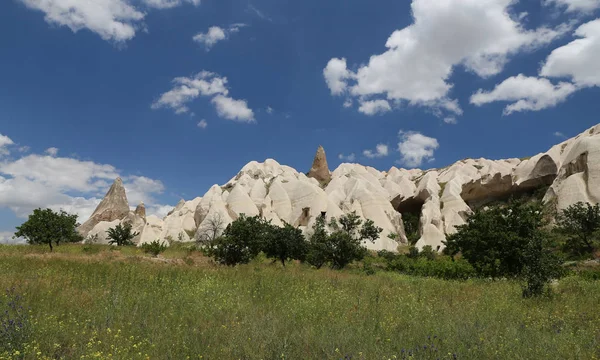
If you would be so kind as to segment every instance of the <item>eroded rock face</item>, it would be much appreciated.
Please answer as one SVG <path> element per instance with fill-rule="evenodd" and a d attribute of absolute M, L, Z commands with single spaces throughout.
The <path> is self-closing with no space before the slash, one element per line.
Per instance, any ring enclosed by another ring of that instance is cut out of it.
<path fill-rule="evenodd" d="M 366 244 L 370 249 L 396 251 L 398 246 L 407 243 L 401 214 L 412 213 L 419 217 L 419 248 L 429 245 L 434 249 L 443 250 L 446 235 L 455 232 L 457 226 L 463 225 L 474 209 L 492 201 L 503 200 L 522 194 L 544 194 L 544 200 L 561 210 L 578 201 L 596 203 L 600 202 L 600 124 L 593 128 L 542 153 L 527 159 L 490 160 L 486 159 L 464 159 L 442 169 L 428 170 L 392 168 L 386 172 L 356 164 L 342 164 L 330 174 L 324 152 L 320 146 L 308 176 L 271 159 L 261 163 L 254 161 L 249 163 L 225 185 L 213 185 L 203 197 L 181 202 L 162 220 L 152 216 L 145 218 L 145 211 L 138 207 L 135 212 L 130 212 L 122 183 L 118 178 L 92 216 L 79 230 L 103 236 L 107 228 L 126 221 L 134 225 L 134 230 L 140 232 L 139 243 L 169 239 L 185 241 L 200 240 L 218 222 L 218 234 L 243 213 L 249 216 L 260 215 L 280 227 L 286 223 L 299 227 L 308 235 L 318 216 L 325 214 L 328 221 L 354 211 L 363 219 L 369 219 L 384 230 L 375 244 Z"/>
<path fill-rule="evenodd" d="M 312 166 L 308 174 L 308 177 L 316 179 L 320 184 L 328 184 L 331 179 L 331 174 L 328 165 L 324 148 L 320 145 L 314 158 Z"/>
<path fill-rule="evenodd" d="M 143 202 L 141 202 L 136 208 L 134 212 L 135 214 L 141 218 L 146 219 L 146 211 L 145 206 Z"/>
<path fill-rule="evenodd" d="M 114 182 L 101 202 L 87 221 L 79 227 L 78 231 L 85 237 L 99 222 L 111 222 L 124 219 L 130 212 L 129 206 L 125 190 L 121 178 L 117 178 Z"/>

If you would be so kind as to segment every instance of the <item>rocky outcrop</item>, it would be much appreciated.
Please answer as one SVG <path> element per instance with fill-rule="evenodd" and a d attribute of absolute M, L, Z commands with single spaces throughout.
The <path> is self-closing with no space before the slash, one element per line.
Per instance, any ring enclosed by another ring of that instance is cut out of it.
<path fill-rule="evenodd" d="M 419 218 L 419 236 L 417 247 L 430 246 L 434 249 L 443 250 L 446 235 L 456 232 L 456 227 L 464 224 L 473 210 L 492 202 L 503 201 L 515 196 L 541 197 L 559 210 L 579 201 L 598 203 L 600 199 L 600 124 L 579 135 L 530 158 L 497 160 L 479 159 L 463 159 L 445 168 L 428 170 L 391 168 L 387 172 L 356 164 L 342 164 L 330 174 L 324 152 L 320 146 L 308 176 L 271 159 L 261 163 L 253 161 L 244 166 L 239 173 L 223 186 L 213 185 L 204 196 L 187 202 L 183 200 L 162 220 L 152 216 L 146 217 L 143 204 L 130 213 L 122 182 L 118 178 L 90 219 L 80 229 L 83 235 L 97 234 L 100 241 L 106 241 L 105 233 L 107 229 L 123 222 L 131 223 L 140 234 L 135 240 L 139 244 L 159 240 L 192 241 L 217 236 L 243 213 L 249 216 L 259 215 L 279 226 L 290 224 L 309 234 L 318 216 L 325 215 L 328 221 L 353 211 L 363 219 L 369 219 L 384 230 L 375 244 L 366 244 L 370 249 L 396 251 L 399 245 L 408 243 L 404 231 L 403 214 L 412 213 Z"/>
<path fill-rule="evenodd" d="M 146 212 L 145 205 L 142 201 L 136 208 L 134 212 L 135 214 L 136 215 L 141 218 L 146 219 Z"/>
<path fill-rule="evenodd" d="M 320 184 L 326 185 L 330 182 L 331 178 L 331 174 L 328 165 L 324 148 L 320 145 L 314 158 L 312 166 L 308 174 L 308 177 L 316 179 Z"/>
<path fill-rule="evenodd" d="M 121 178 L 117 178 L 112 185 L 103 199 L 88 220 L 77 229 L 85 237 L 99 222 L 112 222 L 116 220 L 122 220 L 129 214 L 130 210 L 124 186 Z"/>

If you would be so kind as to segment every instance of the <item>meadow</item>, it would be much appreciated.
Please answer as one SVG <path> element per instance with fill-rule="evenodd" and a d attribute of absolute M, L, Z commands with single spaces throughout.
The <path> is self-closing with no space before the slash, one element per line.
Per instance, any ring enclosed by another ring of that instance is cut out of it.
<path fill-rule="evenodd" d="M 552 296 L 523 300 L 519 282 L 478 279 L 455 281 L 410 276 L 384 271 L 368 275 L 356 267 L 341 271 L 314 269 L 296 262 L 285 267 L 260 258 L 247 265 L 228 267 L 217 265 L 198 252 L 171 248 L 159 258 L 152 258 L 135 248 L 113 248 L 101 246 L 63 245 L 50 254 L 44 246 L 0 246 L 0 311 L 9 310 L 9 318 L 19 311 L 7 306 L 17 293 L 24 318 L 20 349 L 0 352 L 1 359 L 378 359 L 600 359 L 600 282 L 569 275 L 554 286 Z"/>

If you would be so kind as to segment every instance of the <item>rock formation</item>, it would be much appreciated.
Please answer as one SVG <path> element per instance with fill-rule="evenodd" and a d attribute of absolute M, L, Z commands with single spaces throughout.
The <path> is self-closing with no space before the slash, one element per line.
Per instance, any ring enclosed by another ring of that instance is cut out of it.
<path fill-rule="evenodd" d="M 443 249 L 446 235 L 455 232 L 456 226 L 462 225 L 473 209 L 514 196 L 524 195 L 541 197 L 559 211 L 579 201 L 600 203 L 600 124 L 585 132 L 553 147 L 548 151 L 526 159 L 489 160 L 485 159 L 464 159 L 444 168 L 427 170 L 392 168 L 386 172 L 356 164 L 342 164 L 330 174 L 323 150 L 320 146 L 308 176 L 271 159 L 261 163 L 254 161 L 244 166 L 238 174 L 223 186 L 213 185 L 204 196 L 190 201 L 182 201 L 162 220 L 152 216 L 144 217 L 141 207 L 130 213 L 122 183 L 118 178 L 90 219 L 79 228 L 83 235 L 96 234 L 102 240 L 107 229 L 121 222 L 131 222 L 140 235 L 136 241 L 140 244 L 156 240 L 170 240 L 191 241 L 220 233 L 243 213 L 249 216 L 260 215 L 278 225 L 291 224 L 309 233 L 318 215 L 325 214 L 328 219 L 354 211 L 364 219 L 371 219 L 384 230 L 376 244 L 367 244 L 370 249 L 395 251 L 399 245 L 407 243 L 401 214 L 413 213 L 420 218 L 418 248 L 429 245 L 436 249 Z"/>
<path fill-rule="evenodd" d="M 319 146 L 313 161 L 312 167 L 308 173 L 308 177 L 316 179 L 320 184 L 327 185 L 331 179 L 331 174 L 327 162 L 325 151 L 323 147 Z"/>
<path fill-rule="evenodd" d="M 146 212 L 145 205 L 142 201 L 136 208 L 134 212 L 135 214 L 141 218 L 146 219 Z"/>
<path fill-rule="evenodd" d="M 110 222 L 123 219 L 127 216 L 130 211 L 126 194 L 121 178 L 117 178 L 114 182 L 101 202 L 95 210 L 90 218 L 83 224 L 79 228 L 80 233 L 86 236 L 99 222 Z"/>

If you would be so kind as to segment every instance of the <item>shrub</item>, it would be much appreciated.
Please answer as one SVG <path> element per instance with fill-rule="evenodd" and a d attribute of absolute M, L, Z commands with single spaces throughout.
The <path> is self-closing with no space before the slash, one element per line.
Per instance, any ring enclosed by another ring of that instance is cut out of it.
<path fill-rule="evenodd" d="M 7 353 L 11 355 L 18 351 L 23 353 L 23 348 L 28 339 L 30 334 L 28 313 L 23 307 L 21 303 L 22 297 L 15 292 L 15 287 L 6 291 L 4 299 L 0 296 L 0 357 Z"/>
<path fill-rule="evenodd" d="M 530 240 L 544 237 L 541 229 L 544 224 L 544 217 L 541 204 L 537 203 L 528 204 L 520 201 L 511 201 L 507 207 L 493 207 L 488 210 L 477 209 L 467 220 L 466 224 L 457 227 L 457 232 L 447 237 L 446 252 L 452 255 L 459 253 L 472 265 L 480 276 L 497 278 L 498 277 L 517 277 L 522 273 L 526 260 L 525 253 L 530 245 Z"/>
<path fill-rule="evenodd" d="M 239 218 L 228 226 L 224 231 L 223 236 L 219 237 L 212 242 L 211 247 L 207 250 L 208 254 L 214 257 L 217 262 L 231 266 L 248 263 L 258 255 L 262 249 L 271 225 L 263 219 L 257 216 L 253 217 L 247 217 L 242 213 Z"/>
<path fill-rule="evenodd" d="M 362 221 L 355 212 L 341 216 L 338 220 L 332 219 L 328 225 L 333 229 L 333 233 L 328 234 L 325 228 L 325 220 L 324 216 L 319 216 L 316 221 L 313 227 L 313 233 L 309 241 L 309 248 L 307 261 L 318 268 L 328 262 L 333 269 L 341 269 L 354 261 L 358 261 L 363 259 L 367 253 L 367 249 L 363 245 L 364 242 L 369 241 L 373 242 L 378 239 L 382 229 L 375 226 L 372 220 Z"/>
<path fill-rule="evenodd" d="M 305 261 L 307 251 L 307 243 L 300 229 L 294 227 L 286 223 L 284 227 L 279 227 L 269 224 L 265 225 L 265 240 L 260 242 L 264 243 L 262 249 L 267 258 L 282 262 L 283 267 L 288 259 Z"/>
<path fill-rule="evenodd" d="M 475 270 L 465 259 L 453 259 L 447 256 L 440 256 L 435 260 L 429 260 L 425 258 L 410 258 L 404 255 L 397 255 L 394 259 L 388 262 L 387 269 L 391 271 L 396 271 L 408 275 L 439 278 L 449 280 L 464 280 L 477 276 Z"/>
<path fill-rule="evenodd" d="M 107 230 L 107 234 L 108 234 L 107 238 L 110 239 L 109 243 L 110 245 L 125 246 L 129 246 L 134 245 L 132 241 L 140 233 L 136 232 L 132 232 L 132 225 L 128 223 L 124 225 L 119 224 L 115 227 Z"/>
<path fill-rule="evenodd" d="M 16 237 L 22 237 L 26 239 L 29 244 L 48 244 L 51 252 L 53 249 L 53 241 L 57 246 L 62 242 L 78 242 L 83 240 L 82 236 L 78 233 L 76 229 L 79 225 L 77 222 L 77 215 L 71 215 L 62 210 L 58 213 L 50 209 L 35 209 L 26 222 L 17 228 L 17 232 L 13 235 Z"/>
<path fill-rule="evenodd" d="M 558 278 L 562 276 L 563 272 L 560 259 L 553 253 L 549 249 L 546 243 L 547 241 L 542 233 L 530 239 L 523 255 L 524 259 L 524 267 L 521 275 L 525 283 L 523 289 L 523 297 L 527 298 L 540 296 L 544 294 L 545 290 L 552 279 Z"/>
<path fill-rule="evenodd" d="M 166 250 L 167 248 L 168 247 L 158 240 L 155 240 L 150 243 L 143 244 L 142 247 L 143 251 L 152 255 L 155 257 Z"/>
<path fill-rule="evenodd" d="M 565 243 L 565 250 L 574 255 L 590 255 L 594 252 L 595 244 L 598 238 L 598 232 L 600 229 L 600 206 L 580 202 L 570 206 L 557 215 L 557 229 L 559 233 L 566 235 L 567 239 Z"/>

